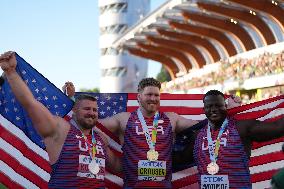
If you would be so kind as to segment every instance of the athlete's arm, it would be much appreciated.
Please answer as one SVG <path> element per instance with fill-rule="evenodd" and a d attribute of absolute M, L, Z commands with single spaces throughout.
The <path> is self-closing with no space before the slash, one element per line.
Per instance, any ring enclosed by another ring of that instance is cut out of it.
<path fill-rule="evenodd" d="M 173 163 L 173 167 L 175 170 L 193 163 L 194 162 L 193 157 L 193 151 L 195 140 L 196 135 L 200 129 L 207 125 L 207 120 L 203 120 L 189 128 L 186 129 L 180 132 L 176 135 L 175 142 L 173 148 L 172 159 Z"/>
<path fill-rule="evenodd" d="M 22 106 L 27 112 L 32 121 L 33 125 L 40 135 L 44 138 L 44 142 L 46 146 L 47 153 L 49 154 L 49 159 L 51 164 L 55 163 L 59 156 L 60 151 L 68 132 L 70 125 L 63 119 L 59 117 L 52 115 L 46 107 L 35 99 L 33 95 L 30 90 L 22 79 L 16 71 L 16 67 L 17 63 L 16 58 L 14 52 L 9 52 L 0 56 L 0 65 L 2 69 L 5 73 L 5 76 L 10 85 L 12 91 L 16 98 Z"/>
<path fill-rule="evenodd" d="M 112 150 L 110 147 L 109 142 L 105 134 L 100 131 L 96 130 L 99 134 L 104 142 L 104 144 L 106 148 L 107 157 L 106 160 L 106 167 L 109 171 L 117 173 L 121 173 L 122 171 L 122 162 L 121 157 L 117 156 Z"/>
<path fill-rule="evenodd" d="M 240 97 L 235 95 L 231 95 L 230 97 L 226 99 L 227 109 L 229 109 L 237 107 L 241 105 L 241 99 Z"/>
<path fill-rule="evenodd" d="M 2 69 L 5 73 L 6 78 L 9 83 L 13 93 L 22 106 L 27 112 L 32 121 L 33 125 L 42 137 L 45 138 L 55 136 L 59 124 L 58 120 L 49 111 L 45 106 L 36 100 L 30 90 L 25 83 L 21 78 L 16 71 L 17 60 L 14 52 L 8 52 L 0 55 L 0 65 Z"/>
<path fill-rule="evenodd" d="M 198 121 L 185 118 L 184 117 L 177 114 L 173 112 L 168 112 L 167 115 L 170 119 L 171 121 L 171 123 L 174 128 L 175 133 L 179 133 L 184 130 L 190 128 L 194 125 L 198 123 Z"/>
<path fill-rule="evenodd" d="M 103 124 L 104 128 L 105 127 L 113 133 L 117 135 L 121 133 L 122 133 L 123 129 L 123 125 L 125 127 L 126 124 L 130 114 L 127 112 L 121 112 L 123 113 L 119 113 L 111 117 L 108 117 L 103 119 L 99 119 L 98 121 Z"/>
<path fill-rule="evenodd" d="M 282 136 L 284 136 L 284 117 L 273 122 L 267 122 L 255 120 L 245 120 L 239 121 L 238 120 L 237 125 L 241 130 L 240 135 L 247 135 L 244 137 L 247 137 L 251 139 L 251 141 L 265 141 L 281 137 Z"/>
<path fill-rule="evenodd" d="M 111 147 L 107 147 L 107 151 L 108 157 L 107 162 L 107 166 L 110 171 L 116 173 L 122 173 L 122 159 L 121 157 L 116 155 L 112 150 L 112 149 L 109 148 Z"/>

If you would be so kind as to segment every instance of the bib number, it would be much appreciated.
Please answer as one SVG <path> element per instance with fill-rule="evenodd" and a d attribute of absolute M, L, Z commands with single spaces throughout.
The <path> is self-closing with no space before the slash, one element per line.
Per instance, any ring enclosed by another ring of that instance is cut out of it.
<path fill-rule="evenodd" d="M 138 165 L 138 180 L 151 181 L 161 181 L 165 179 L 166 173 L 166 161 L 153 161 L 143 160 L 139 160 Z"/>
<path fill-rule="evenodd" d="M 229 184 L 228 175 L 201 175 L 201 189 L 229 189 Z"/>

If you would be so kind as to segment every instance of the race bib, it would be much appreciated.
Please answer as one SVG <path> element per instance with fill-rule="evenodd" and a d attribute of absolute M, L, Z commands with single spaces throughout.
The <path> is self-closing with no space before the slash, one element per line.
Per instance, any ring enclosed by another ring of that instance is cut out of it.
<path fill-rule="evenodd" d="M 165 179 L 166 173 L 166 161 L 153 161 L 143 160 L 139 160 L 138 165 L 138 180 L 149 181 L 161 181 Z"/>
<path fill-rule="evenodd" d="M 228 175 L 201 175 L 201 189 L 229 189 L 229 184 Z"/>
<path fill-rule="evenodd" d="M 99 165 L 100 169 L 99 173 L 95 175 L 95 174 L 90 173 L 89 168 L 88 170 L 88 165 L 90 164 L 92 160 L 91 160 L 90 156 L 83 155 L 79 155 L 79 163 L 77 176 L 82 177 L 90 178 L 94 178 L 102 180 L 104 180 L 105 161 L 105 159 L 101 158 L 99 158 L 95 157 L 96 163 Z"/>

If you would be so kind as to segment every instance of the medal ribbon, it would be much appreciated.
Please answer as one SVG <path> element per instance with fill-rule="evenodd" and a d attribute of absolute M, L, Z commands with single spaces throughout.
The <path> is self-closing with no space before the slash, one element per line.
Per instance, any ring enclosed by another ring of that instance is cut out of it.
<path fill-rule="evenodd" d="M 208 122 L 207 135 L 208 146 L 210 158 L 211 162 L 215 162 L 217 161 L 220 145 L 220 139 L 225 129 L 228 124 L 228 120 L 226 119 L 225 119 L 221 127 L 217 137 L 215 145 L 215 149 L 214 150 L 214 145 L 212 139 L 210 127 L 210 122 Z"/>
<path fill-rule="evenodd" d="M 95 158 L 96 152 L 96 140 L 94 136 L 94 126 L 92 129 L 92 143 L 90 143 L 88 139 L 83 133 L 82 131 L 82 136 L 85 140 L 85 141 L 88 145 L 88 149 L 90 156 L 92 160 Z"/>
<path fill-rule="evenodd" d="M 143 129 L 143 131 L 145 135 L 147 143 L 149 147 L 149 149 L 155 149 L 155 146 L 157 138 L 157 130 L 159 117 L 159 113 L 158 110 L 155 114 L 153 122 L 153 126 L 151 138 L 150 135 L 149 130 L 148 128 L 145 120 L 140 109 L 140 107 L 137 111 L 137 113 L 138 117 Z"/>
<path fill-rule="evenodd" d="M 96 143 L 97 143 L 95 138 L 94 131 L 94 126 L 92 129 L 92 142 L 91 144 L 87 137 L 81 130 L 77 125 L 77 124 L 73 119 L 69 122 L 73 125 L 78 129 L 81 131 L 82 136 L 87 144 L 88 150 L 92 161 L 95 157 L 96 153 L 97 150 L 96 149 Z"/>

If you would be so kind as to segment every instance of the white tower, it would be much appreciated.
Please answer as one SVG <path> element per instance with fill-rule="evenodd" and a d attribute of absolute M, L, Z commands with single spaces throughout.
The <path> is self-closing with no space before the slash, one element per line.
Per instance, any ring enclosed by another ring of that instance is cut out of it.
<path fill-rule="evenodd" d="M 136 23 L 150 11 L 150 0 L 99 0 L 100 18 L 99 16 L 100 38 L 100 49 L 101 53 L 100 62 L 101 75 L 100 88 L 100 92 L 136 92 L 138 83 L 142 78 L 146 77 L 147 71 L 147 61 L 148 60 L 133 56 L 124 51 L 115 49 L 111 47 L 113 41 L 126 31 L 130 27 Z"/>

